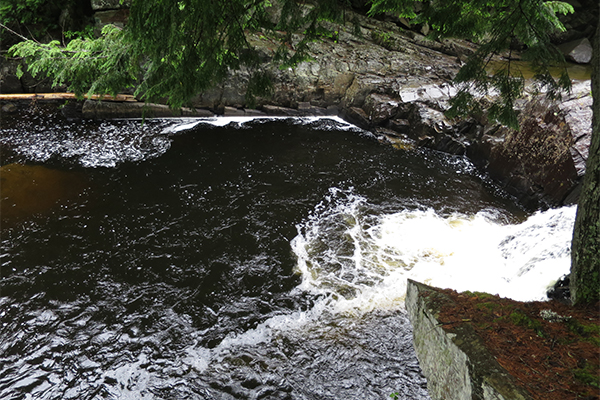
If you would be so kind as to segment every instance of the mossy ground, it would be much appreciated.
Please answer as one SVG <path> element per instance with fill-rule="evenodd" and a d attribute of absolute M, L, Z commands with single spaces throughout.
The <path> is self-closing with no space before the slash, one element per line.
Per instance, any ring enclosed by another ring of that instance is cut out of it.
<path fill-rule="evenodd" d="M 451 328 L 453 324 L 470 323 L 500 364 L 536 399 L 545 400 L 586 399 L 600 399 L 600 304 L 574 307 L 557 302 L 519 302 L 484 293 L 460 293 L 450 290 L 442 290 L 456 302 L 444 307 L 439 317 L 444 326 Z"/>

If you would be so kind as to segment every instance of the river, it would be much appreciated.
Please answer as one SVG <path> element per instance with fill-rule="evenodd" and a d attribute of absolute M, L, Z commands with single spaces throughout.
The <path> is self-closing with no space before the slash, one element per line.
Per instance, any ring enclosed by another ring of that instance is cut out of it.
<path fill-rule="evenodd" d="M 385 399 L 397 391 L 400 399 L 429 399 L 412 345 L 411 330 L 403 305 L 407 278 L 454 289 L 488 291 L 521 300 L 543 299 L 548 284 L 568 271 L 570 238 L 575 211 L 573 206 L 529 215 L 465 159 L 423 149 L 399 150 L 336 118 L 274 119 L 219 118 L 203 120 L 69 121 L 34 112 L 3 120 L 1 133 L 4 203 L 1 245 L 0 340 L 0 399 Z M 10 190 L 5 181 L 12 173 L 24 180 Z"/>

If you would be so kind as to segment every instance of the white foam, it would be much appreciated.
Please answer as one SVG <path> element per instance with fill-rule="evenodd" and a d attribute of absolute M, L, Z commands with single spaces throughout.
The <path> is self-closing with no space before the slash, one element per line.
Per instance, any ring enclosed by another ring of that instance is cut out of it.
<path fill-rule="evenodd" d="M 221 116 L 217 117 L 208 117 L 189 118 L 177 119 L 177 122 L 171 126 L 165 128 L 164 133 L 175 133 L 192 129 L 201 124 L 206 124 L 218 127 L 223 127 L 232 124 L 242 125 L 249 122 L 258 121 L 265 122 L 279 120 L 293 120 L 294 123 L 305 124 L 326 120 L 334 121 L 340 125 L 335 128 L 342 130 L 357 129 L 355 126 L 336 116 L 314 116 L 300 117 L 278 116 L 240 116 L 230 117 Z"/>
<path fill-rule="evenodd" d="M 456 214 L 441 217 L 432 210 L 408 210 L 390 215 L 372 216 L 365 212 L 366 200 L 350 194 L 345 200 L 321 204 L 307 223 L 299 227 L 299 235 L 291 242 L 298 259 L 297 269 L 302 276 L 301 288 L 316 294 L 324 294 L 339 299 L 335 309 L 346 311 L 350 308 L 370 309 L 395 306 L 403 301 L 408 277 L 435 286 L 460 290 L 483 291 L 523 301 L 545 300 L 548 287 L 558 278 L 570 271 L 570 244 L 576 207 L 569 207 L 537 213 L 521 224 L 506 224 L 486 210 L 471 216 Z"/>

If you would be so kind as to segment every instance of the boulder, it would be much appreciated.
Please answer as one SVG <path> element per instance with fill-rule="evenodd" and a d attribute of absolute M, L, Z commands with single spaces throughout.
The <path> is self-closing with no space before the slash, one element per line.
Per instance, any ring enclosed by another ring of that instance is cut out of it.
<path fill-rule="evenodd" d="M 482 339 L 468 323 L 456 324 L 451 326 L 440 320 L 439 316 L 444 305 L 454 302 L 450 297 L 434 288 L 408 279 L 405 305 L 413 328 L 413 341 L 421 369 L 427 378 L 427 388 L 432 399 L 476 400 L 528 400 L 532 399 L 529 393 L 518 384 L 517 380 L 504 369 L 486 347 Z"/>
<path fill-rule="evenodd" d="M 394 98 L 390 96 L 373 93 L 366 97 L 366 99 L 363 107 L 368 116 L 370 121 L 373 125 L 380 126 L 385 124 L 389 120 L 395 117 L 399 110 L 401 101 L 399 98 Z"/>
<path fill-rule="evenodd" d="M 578 63 L 582 64 L 586 64 L 590 62 L 592 58 L 592 47 L 590 41 L 586 38 L 582 38 L 577 40 L 566 43 L 558 46 L 568 60 Z"/>
<path fill-rule="evenodd" d="M 361 128 L 366 129 L 370 129 L 371 125 L 369 117 L 365 111 L 361 108 L 357 107 L 351 107 L 344 110 L 342 117 L 351 123 Z"/>
<path fill-rule="evenodd" d="M 460 140 L 448 134 L 444 134 L 435 142 L 434 149 L 443 152 L 454 155 L 459 155 L 461 156 L 466 154 L 467 145 Z"/>
<path fill-rule="evenodd" d="M 435 137 L 449 132 L 452 130 L 452 126 L 441 111 L 435 110 L 420 102 L 414 102 L 408 118 L 411 128 L 410 135 L 413 139 L 418 140 L 424 137 Z"/>
<path fill-rule="evenodd" d="M 388 125 L 387 123 L 388 128 L 400 134 L 408 134 L 410 130 L 410 123 L 408 120 L 404 119 L 395 119 L 388 121 Z"/>
<path fill-rule="evenodd" d="M 124 27 L 129 17 L 129 9 L 117 9 L 115 10 L 108 10 L 98 11 L 94 13 L 94 17 L 96 29 L 97 33 L 99 34 L 104 26 L 111 24 L 116 26 L 122 28 Z"/>
<path fill-rule="evenodd" d="M 13 114 L 19 111 L 18 107 L 14 104 L 12 103 L 8 103 L 3 105 L 2 104 L 1 111 L 2 113 L 9 114 Z"/>

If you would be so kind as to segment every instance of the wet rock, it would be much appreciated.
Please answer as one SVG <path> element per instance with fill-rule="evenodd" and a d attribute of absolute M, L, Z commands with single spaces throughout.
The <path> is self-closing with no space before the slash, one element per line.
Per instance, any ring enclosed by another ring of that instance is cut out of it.
<path fill-rule="evenodd" d="M 265 116 L 268 115 L 264 112 L 259 110 L 253 109 L 244 109 L 244 115 L 247 116 L 256 117 Z"/>
<path fill-rule="evenodd" d="M 435 147 L 435 138 L 431 136 L 421 136 L 418 141 L 418 146 L 420 147 L 433 148 Z"/>
<path fill-rule="evenodd" d="M 571 304 L 570 295 L 570 275 L 565 275 L 558 280 L 547 292 L 547 295 L 549 299 L 557 300 L 563 303 L 567 304 Z"/>
<path fill-rule="evenodd" d="M 549 101 L 543 97 L 537 97 L 528 103 L 520 117 L 520 131 L 515 131 L 502 126 L 483 135 L 481 141 L 474 145 L 477 149 L 469 149 L 469 155 L 486 163 L 485 168 L 492 178 L 501 183 L 505 190 L 514 195 L 527 207 L 536 208 L 541 205 L 556 206 L 561 205 L 578 184 L 581 171 L 572 155 L 575 137 L 581 137 L 580 141 L 584 144 L 586 135 L 584 126 L 588 126 L 587 135 L 591 135 L 591 112 L 588 120 L 575 121 L 584 114 L 586 100 L 580 99 L 567 106 Z"/>
<path fill-rule="evenodd" d="M 357 107 L 351 107 L 346 109 L 343 115 L 343 117 L 351 123 L 355 125 L 364 129 L 370 129 L 371 125 L 369 117 L 365 111 L 361 108 Z"/>
<path fill-rule="evenodd" d="M 302 102 L 298 103 L 298 110 L 302 115 L 313 116 L 320 116 L 329 115 L 329 113 L 326 108 L 315 106 L 313 105 L 309 102 Z"/>
<path fill-rule="evenodd" d="M 410 103 L 417 102 L 422 103 L 433 109 L 443 110 L 449 107 L 448 102 L 453 95 L 456 94 L 456 89 L 448 84 L 446 83 L 439 83 L 437 84 L 431 84 L 414 87 L 404 88 L 399 91 L 399 95 L 404 103 Z"/>
<path fill-rule="evenodd" d="M 86 100 L 83 104 L 81 112 L 82 117 L 88 119 L 103 119 L 126 118 L 159 118 L 185 116 L 200 117 L 211 117 L 215 114 L 207 110 L 183 108 L 178 110 L 172 109 L 165 105 L 157 104 L 148 104 L 140 102 L 120 102 L 106 101 Z M 244 115 L 242 110 L 240 115 Z"/>
<path fill-rule="evenodd" d="M 18 107 L 13 103 L 7 103 L 1 107 L 1 111 L 2 113 L 11 114 L 15 113 L 18 111 Z"/>
<path fill-rule="evenodd" d="M 116 10 L 112 10 L 98 11 L 94 13 L 94 17 L 96 29 L 97 33 L 100 33 L 103 27 L 110 24 L 114 25 L 123 29 L 129 17 L 129 9 L 118 9 Z"/>
<path fill-rule="evenodd" d="M 70 120 L 75 120 L 82 119 L 83 117 L 82 109 L 84 101 L 67 101 L 63 106 L 61 110 L 61 114 L 66 118 Z"/>
<path fill-rule="evenodd" d="M 332 89 L 330 91 L 328 100 L 332 101 L 339 101 L 345 94 L 347 90 L 352 84 L 355 78 L 355 74 L 349 72 L 347 73 L 341 73 L 335 77 Z"/>
<path fill-rule="evenodd" d="M 262 107 L 263 111 L 265 111 L 267 115 L 278 116 L 299 116 L 300 114 L 298 110 L 285 107 L 276 106 L 270 105 L 266 105 Z"/>
<path fill-rule="evenodd" d="M 394 98 L 390 96 L 373 93 L 368 96 L 365 101 L 365 105 L 363 107 L 370 121 L 373 125 L 380 126 L 385 124 L 389 120 L 396 116 L 399 110 L 401 101 L 397 98 Z"/>
<path fill-rule="evenodd" d="M 582 38 L 577 40 L 560 45 L 559 48 L 563 53 L 567 59 L 577 63 L 586 64 L 590 62 L 592 58 L 592 47 L 590 41 L 586 38 Z"/>
<path fill-rule="evenodd" d="M 467 146 L 461 141 L 451 136 L 446 134 L 441 137 L 440 139 L 435 142 L 434 149 L 450 154 L 457 155 L 465 155 Z"/>
<path fill-rule="evenodd" d="M 223 114 L 225 116 L 231 117 L 234 116 L 245 116 L 245 113 L 243 109 L 239 109 L 232 107 L 224 107 Z"/>
<path fill-rule="evenodd" d="M 414 103 L 408 119 L 412 128 L 410 132 L 411 137 L 417 140 L 422 137 L 430 136 L 435 137 L 443 133 L 447 133 L 452 130 L 452 126 L 441 111 L 432 109 L 421 103 Z"/>
<path fill-rule="evenodd" d="M 387 125 L 389 129 L 401 134 L 408 134 L 410 130 L 410 123 L 408 120 L 404 119 L 393 119 L 395 120 L 390 120 Z"/>
<path fill-rule="evenodd" d="M 425 136 L 420 138 L 418 142 L 419 146 L 428 148 L 449 154 L 462 156 L 467 154 L 467 145 L 461 141 L 447 134 L 432 136 Z"/>

